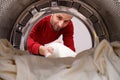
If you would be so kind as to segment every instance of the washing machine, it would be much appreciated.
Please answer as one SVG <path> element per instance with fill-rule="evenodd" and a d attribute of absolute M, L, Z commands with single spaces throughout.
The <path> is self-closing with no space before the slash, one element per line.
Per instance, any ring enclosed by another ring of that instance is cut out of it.
<path fill-rule="evenodd" d="M 6 39 L 16 48 L 22 49 L 23 50 L 27 50 L 27 46 L 26 48 L 27 42 L 27 38 L 30 32 L 33 27 L 38 21 L 46 16 L 54 13 L 58 13 L 60 12 L 70 14 L 72 15 L 79 20 L 84 24 L 89 33 L 91 42 L 91 47 L 95 47 L 97 45 L 104 39 L 108 40 L 110 42 L 116 41 L 120 41 L 120 0 L 0 0 L 0 39 Z M 84 33 L 84 37 L 86 36 Z M 79 37 L 79 35 L 76 36 Z M 79 28 L 78 31 L 79 33 Z"/>

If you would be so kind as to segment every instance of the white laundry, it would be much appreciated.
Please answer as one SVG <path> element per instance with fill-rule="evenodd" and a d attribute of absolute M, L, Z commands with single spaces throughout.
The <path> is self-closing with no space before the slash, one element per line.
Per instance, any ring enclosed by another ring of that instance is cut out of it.
<path fill-rule="evenodd" d="M 7 40 L 0 40 L 0 79 L 3 80 L 120 80 L 120 42 L 114 42 L 110 44 L 108 41 L 104 40 L 95 48 L 90 49 L 82 52 L 74 57 L 55 58 L 47 58 L 39 56 L 32 55 L 25 51 L 21 51 L 14 48 L 12 46 Z"/>
<path fill-rule="evenodd" d="M 54 50 L 52 54 L 50 53 L 46 54 L 46 57 L 50 57 L 54 58 L 61 57 L 74 57 L 78 54 L 76 53 L 66 46 L 61 43 L 56 42 L 52 42 L 54 43 L 50 43 L 46 45 L 49 46 L 53 48 Z"/>

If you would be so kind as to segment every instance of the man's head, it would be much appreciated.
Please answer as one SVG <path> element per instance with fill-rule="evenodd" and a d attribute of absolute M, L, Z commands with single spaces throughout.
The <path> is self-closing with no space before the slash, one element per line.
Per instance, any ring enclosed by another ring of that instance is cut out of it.
<path fill-rule="evenodd" d="M 61 30 L 61 29 L 66 27 L 69 23 L 73 16 L 69 14 L 63 13 L 54 13 L 56 14 L 52 14 L 50 21 L 54 30 L 57 31 Z"/>

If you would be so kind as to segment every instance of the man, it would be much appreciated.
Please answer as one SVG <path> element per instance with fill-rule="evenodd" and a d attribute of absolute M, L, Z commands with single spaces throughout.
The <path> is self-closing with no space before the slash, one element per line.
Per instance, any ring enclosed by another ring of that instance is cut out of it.
<path fill-rule="evenodd" d="M 57 39 L 59 39 L 57 38 L 61 35 L 63 35 L 63 39 L 64 45 L 65 45 L 74 51 L 75 51 L 73 38 L 74 30 L 73 25 L 71 21 L 71 20 L 73 16 L 65 13 L 56 13 L 54 14 L 53 14 L 49 16 L 46 17 L 38 22 L 34 27 L 30 33 L 29 37 L 28 35 L 28 40 L 27 45 L 28 51 L 34 54 L 41 55 L 45 56 L 47 53 L 51 53 L 55 50 L 51 47 L 47 47 L 43 45 L 51 42 Z"/>

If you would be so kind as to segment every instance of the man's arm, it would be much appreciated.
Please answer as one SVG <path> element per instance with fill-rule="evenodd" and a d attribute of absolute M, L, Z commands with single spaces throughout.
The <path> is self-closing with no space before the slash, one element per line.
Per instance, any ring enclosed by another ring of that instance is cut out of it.
<path fill-rule="evenodd" d="M 63 40 L 65 45 L 74 51 L 75 51 L 74 43 L 73 36 L 74 32 L 74 28 L 72 23 L 71 21 L 64 31 L 63 36 Z"/>
<path fill-rule="evenodd" d="M 36 37 L 35 33 L 32 33 L 31 35 L 31 32 L 28 38 L 27 45 L 28 51 L 32 53 L 33 54 L 39 54 L 39 49 L 40 45 L 36 40 L 35 42 L 35 37 Z M 34 36 L 34 37 L 33 38 L 33 36 Z"/>
<path fill-rule="evenodd" d="M 33 54 L 35 54 L 40 55 L 38 54 L 43 55 L 45 56 L 47 53 L 52 53 L 53 52 L 53 48 L 44 46 L 40 44 L 36 41 L 34 41 L 34 38 L 33 40 L 32 35 L 30 35 L 28 39 L 28 45 L 27 43 L 28 50 Z"/>
<path fill-rule="evenodd" d="M 40 37 L 39 35 L 41 34 L 38 32 L 42 32 L 39 30 L 43 30 L 41 28 L 44 22 L 40 21 L 41 22 L 37 23 L 31 31 L 28 37 L 27 45 L 28 51 L 32 53 L 33 54 L 35 54 L 40 55 L 38 54 L 42 55 L 46 55 L 48 52 L 52 53 L 53 49 L 50 47 L 42 46 L 44 45 L 40 44 L 39 36 Z"/>

